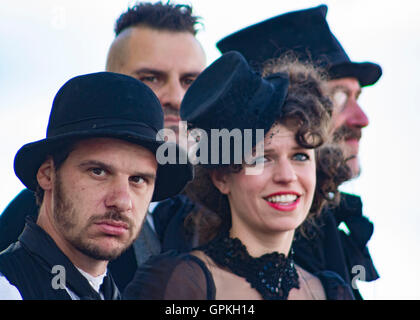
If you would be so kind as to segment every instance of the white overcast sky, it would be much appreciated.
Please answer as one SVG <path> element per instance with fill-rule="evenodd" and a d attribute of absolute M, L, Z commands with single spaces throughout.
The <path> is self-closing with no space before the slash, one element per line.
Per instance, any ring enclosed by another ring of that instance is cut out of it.
<path fill-rule="evenodd" d="M 420 32 L 420 3 L 410 0 L 391 1 L 377 0 L 330 1 L 294 0 L 240 0 L 194 0 L 186 2 L 193 5 L 195 13 L 203 18 L 204 28 L 197 36 L 206 51 L 209 64 L 221 55 L 214 45 L 220 38 L 248 25 L 288 11 L 307 8 L 323 3 L 329 6 L 327 19 L 331 28 L 353 61 L 370 61 L 378 63 L 383 67 L 383 76 L 376 85 L 364 89 L 360 102 L 370 120 L 370 126 L 364 130 L 361 146 L 361 159 L 363 171 L 361 177 L 345 185 L 343 189 L 363 196 L 365 213 L 375 224 L 375 232 L 368 246 L 382 279 L 372 283 L 360 283 L 363 295 L 368 299 L 420 299 L 419 287 L 420 241 L 418 226 L 420 214 L 419 197 L 419 120 Z M 52 101 L 57 90 L 70 78 L 77 75 L 104 70 L 106 53 L 113 38 L 114 20 L 135 1 L 61 0 L 0 0 L 0 178 L 0 213 L 23 186 L 13 173 L 13 161 L 15 153 L 23 144 L 44 138 Z"/>

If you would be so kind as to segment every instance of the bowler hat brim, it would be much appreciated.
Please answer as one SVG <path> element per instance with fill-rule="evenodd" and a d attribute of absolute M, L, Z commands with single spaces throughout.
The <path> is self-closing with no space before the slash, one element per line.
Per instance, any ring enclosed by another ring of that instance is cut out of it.
<path fill-rule="evenodd" d="M 14 160 L 14 169 L 17 176 L 29 190 L 35 191 L 38 185 L 37 178 L 37 173 L 39 168 L 46 159 L 46 156 L 54 149 L 60 146 L 64 143 L 82 139 L 105 137 L 119 139 L 133 143 L 148 149 L 156 155 L 156 150 L 166 142 L 150 138 L 150 136 L 144 136 L 128 131 L 118 131 L 106 129 L 99 130 L 79 131 L 75 133 L 64 134 L 41 140 L 24 145 L 17 153 Z M 159 201 L 175 195 L 181 192 L 187 183 L 193 179 L 192 166 L 188 161 L 184 164 L 177 163 L 173 164 L 169 163 L 165 164 L 160 164 L 158 160 L 158 167 L 156 175 L 154 194 L 151 201 Z M 171 147 L 176 149 L 177 160 L 181 158 L 179 154 L 185 152 L 174 143 L 167 142 Z"/>
<path fill-rule="evenodd" d="M 329 68 L 329 74 L 332 79 L 351 77 L 358 79 L 361 87 L 372 85 L 378 81 L 382 74 L 382 68 L 377 64 L 369 62 L 358 63 L 356 62 L 343 62 L 345 63 L 335 64 Z"/>

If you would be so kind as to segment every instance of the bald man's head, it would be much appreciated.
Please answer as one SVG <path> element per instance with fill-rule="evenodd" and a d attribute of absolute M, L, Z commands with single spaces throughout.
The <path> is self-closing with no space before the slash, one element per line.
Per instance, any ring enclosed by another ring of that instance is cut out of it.
<path fill-rule="evenodd" d="M 204 51 L 195 37 L 197 32 L 196 27 L 199 17 L 193 16 L 191 6 L 178 4 L 146 3 L 139 3 L 120 16 L 116 23 L 115 29 L 116 37 L 112 43 L 108 53 L 106 67 L 107 71 L 125 74 L 139 79 L 151 88 L 160 100 L 165 116 L 165 127 L 169 128 L 178 133 L 179 111 L 182 99 L 187 89 L 206 65 L 206 60 Z"/>
<path fill-rule="evenodd" d="M 165 127 L 171 129 L 176 133 L 178 132 L 179 112 L 182 99 L 187 89 L 206 66 L 206 60 L 204 52 L 198 40 L 189 32 L 177 32 L 153 29 L 147 26 L 138 25 L 127 29 L 120 33 L 114 40 L 108 53 L 106 69 L 107 71 L 125 74 L 139 79 L 151 88 L 160 100 L 165 116 Z"/>
<path fill-rule="evenodd" d="M 202 24 L 199 22 L 200 17 L 192 15 L 192 6 L 181 4 L 173 4 L 168 2 L 164 4 L 160 2 L 155 3 L 145 2 L 139 3 L 130 8 L 125 12 L 120 15 L 115 24 L 115 32 L 116 38 L 113 43 L 108 54 L 107 61 L 107 70 L 118 70 L 125 56 L 127 41 L 134 27 L 143 27 L 152 29 L 158 31 L 177 32 L 182 33 L 187 32 L 195 36 L 197 32 L 197 25 Z"/>
<path fill-rule="evenodd" d="M 118 71 L 122 68 L 124 61 L 127 57 L 128 52 L 127 51 L 128 44 L 132 29 L 133 28 L 128 28 L 121 33 L 114 39 L 108 52 L 106 63 L 106 71 L 122 73 Z"/>

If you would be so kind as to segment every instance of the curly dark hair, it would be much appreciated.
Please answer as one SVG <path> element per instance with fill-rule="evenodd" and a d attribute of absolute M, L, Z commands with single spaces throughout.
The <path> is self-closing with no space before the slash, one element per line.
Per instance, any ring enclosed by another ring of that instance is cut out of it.
<path fill-rule="evenodd" d="M 148 26 L 154 29 L 179 32 L 189 32 L 195 36 L 197 32 L 196 25 L 199 24 L 200 17 L 192 15 L 192 6 L 181 4 L 171 4 L 169 0 L 166 4 L 161 2 L 153 3 L 148 2 L 144 3 L 138 3 L 119 16 L 115 24 L 115 35 L 117 36 L 124 30 L 130 27 L 138 25 L 143 25 Z"/>
<path fill-rule="evenodd" d="M 304 148 L 315 150 L 317 180 L 313 202 L 306 220 L 299 228 L 300 234 L 307 238 L 313 237 L 319 227 L 316 222 L 325 204 L 336 205 L 339 201 L 338 185 L 351 178 L 350 168 L 345 164 L 344 156 L 340 148 L 329 143 L 331 130 L 331 119 L 333 107 L 330 99 L 325 94 L 326 75 L 311 65 L 300 62 L 287 56 L 268 62 L 263 71 L 263 77 L 279 72 L 287 72 L 290 80 L 287 99 L 281 107 L 282 112 L 280 117 L 276 119 L 276 123 L 282 124 L 295 133 L 295 138 L 298 145 Z M 217 234 L 221 229 L 226 230 L 230 228 L 231 224 L 230 208 L 227 196 L 221 193 L 214 185 L 211 179 L 212 170 L 218 170 L 228 174 L 234 174 L 242 170 L 242 166 L 235 165 L 210 169 L 199 165 L 195 169 L 195 177 L 185 190 L 186 194 L 194 201 L 199 203 L 197 207 L 186 220 L 187 229 L 194 225 L 195 230 L 200 230 L 200 242 L 205 243 Z"/>

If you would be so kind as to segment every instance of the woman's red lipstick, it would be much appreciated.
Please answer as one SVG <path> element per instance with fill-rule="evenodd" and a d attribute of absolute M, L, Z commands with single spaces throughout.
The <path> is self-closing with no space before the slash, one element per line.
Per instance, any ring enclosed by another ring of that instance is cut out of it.
<path fill-rule="evenodd" d="M 300 201 L 300 194 L 294 191 L 285 191 L 281 192 L 277 192 L 272 194 L 264 198 L 268 204 L 269 205 L 273 208 L 279 211 L 292 211 L 296 209 Z M 292 200 L 292 201 L 283 202 L 277 201 L 270 201 L 267 199 L 272 198 L 277 196 L 281 196 L 283 195 L 293 195 L 297 197 Z"/>

